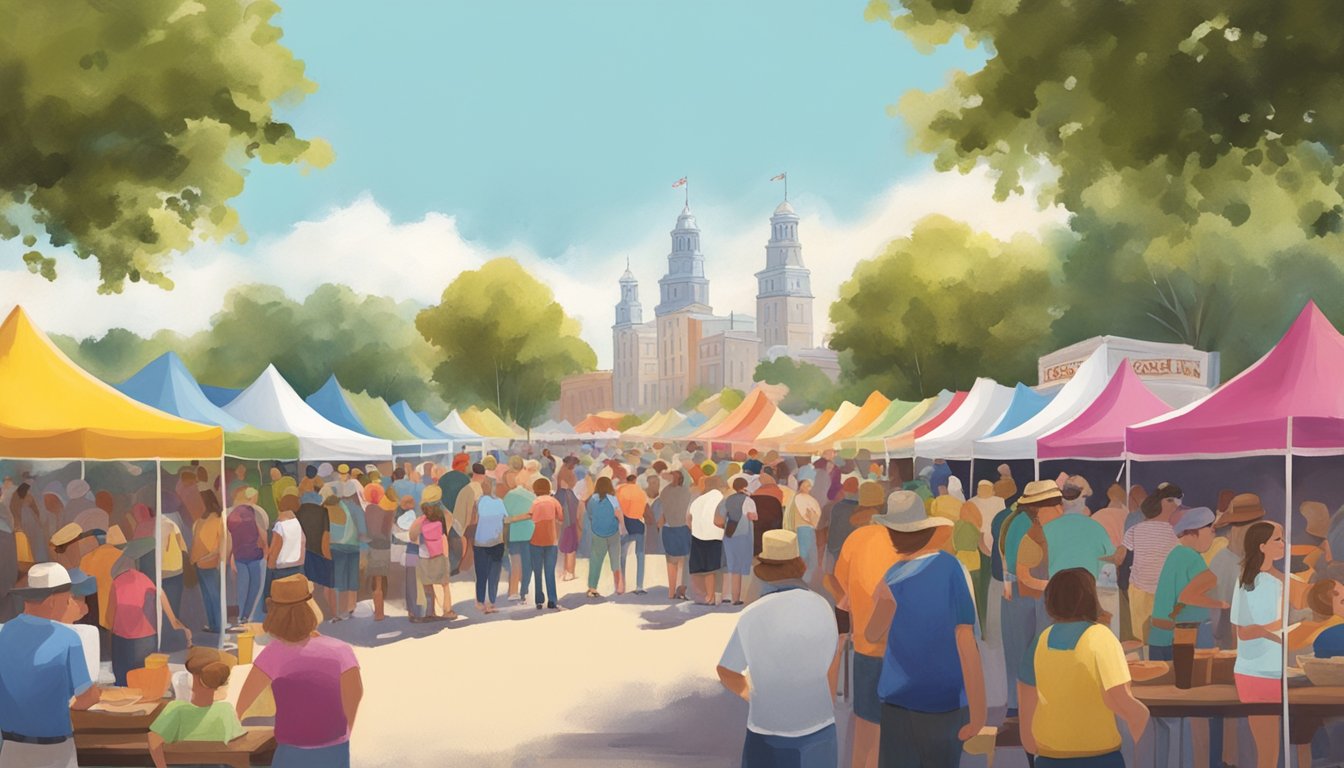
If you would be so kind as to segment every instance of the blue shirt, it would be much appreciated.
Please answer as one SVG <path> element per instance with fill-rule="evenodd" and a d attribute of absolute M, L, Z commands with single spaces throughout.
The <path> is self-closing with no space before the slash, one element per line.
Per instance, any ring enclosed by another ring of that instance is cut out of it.
<path fill-rule="evenodd" d="M 1089 516 L 1077 514 L 1065 514 L 1043 527 L 1047 545 L 1049 575 L 1053 576 L 1060 571 L 1075 568 L 1084 568 L 1096 579 L 1102 564 L 1099 558 L 1112 556 L 1114 548 L 1104 527 Z"/>
<path fill-rule="evenodd" d="M 595 494 L 588 499 L 587 506 L 587 523 L 589 528 L 594 536 L 605 537 L 616 535 L 619 530 L 619 522 L 617 518 L 619 507 L 614 495 L 603 498 Z"/>
<path fill-rule="evenodd" d="M 503 500 L 493 496 L 483 496 L 478 501 L 474 544 L 478 546 L 493 546 L 502 542 L 503 536 L 504 521 L 507 513 Z"/>
<path fill-rule="evenodd" d="M 965 570 L 954 556 L 941 551 L 930 555 L 896 563 L 886 572 L 885 581 L 897 605 L 888 639 L 878 686 L 879 697 L 884 703 L 923 713 L 946 713 L 968 706 L 956 640 L 956 628 L 961 625 L 975 626 L 976 610 Z"/>
<path fill-rule="evenodd" d="M 67 737 L 73 735 L 69 706 L 70 699 L 86 691 L 92 685 L 79 635 L 68 626 L 22 613 L 0 629 L 0 730 L 31 737 Z"/>
<path fill-rule="evenodd" d="M 423 487 L 408 479 L 404 478 L 399 480 L 395 480 L 391 485 L 391 491 L 395 493 L 398 499 L 406 495 L 411 495 L 418 507 L 420 503 L 421 495 Z"/>
<path fill-rule="evenodd" d="M 1344 656 L 1344 625 L 1337 625 L 1326 629 L 1317 636 L 1313 645 L 1313 650 L 1315 658 L 1331 658 Z"/>

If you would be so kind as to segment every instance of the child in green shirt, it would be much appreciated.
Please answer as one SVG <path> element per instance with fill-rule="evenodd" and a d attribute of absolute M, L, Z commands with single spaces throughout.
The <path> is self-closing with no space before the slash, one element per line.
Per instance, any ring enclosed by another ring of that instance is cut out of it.
<path fill-rule="evenodd" d="M 194 646 L 187 651 L 186 668 L 193 678 L 190 701 L 174 701 L 169 703 L 151 725 L 148 740 L 149 751 L 156 768 L 165 768 L 164 744 L 188 741 L 229 742 L 245 733 L 233 707 L 223 697 L 232 668 L 238 663 L 234 656 L 214 649 Z"/>

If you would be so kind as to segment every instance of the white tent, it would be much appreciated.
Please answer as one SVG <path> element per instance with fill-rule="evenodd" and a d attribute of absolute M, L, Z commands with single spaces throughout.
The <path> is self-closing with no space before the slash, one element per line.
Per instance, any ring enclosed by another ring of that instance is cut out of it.
<path fill-rule="evenodd" d="M 271 364 L 259 377 L 224 408 L 231 416 L 260 429 L 294 434 L 299 440 L 300 461 L 337 460 L 341 459 L 371 461 L 390 460 L 392 456 L 392 445 L 390 441 L 367 436 L 332 423 L 306 404 Z"/>
<path fill-rule="evenodd" d="M 1095 400 L 1107 386 L 1111 373 L 1107 357 L 1100 348 L 1081 364 L 1074 375 L 1059 391 L 1052 401 L 1033 417 L 1014 429 L 997 436 L 974 440 L 974 455 L 975 459 L 1037 459 L 1037 439 L 1073 420 Z"/>
<path fill-rule="evenodd" d="M 920 457 L 963 461 L 972 459 L 974 443 L 977 439 L 988 433 L 1004 414 L 1013 398 L 1014 389 L 1000 385 L 990 378 L 977 378 L 962 404 L 947 420 L 926 434 L 915 438 L 914 454 Z"/>
<path fill-rule="evenodd" d="M 439 431 L 444 433 L 454 440 L 479 440 L 483 437 L 467 426 L 455 408 L 441 421 L 435 426 Z"/>

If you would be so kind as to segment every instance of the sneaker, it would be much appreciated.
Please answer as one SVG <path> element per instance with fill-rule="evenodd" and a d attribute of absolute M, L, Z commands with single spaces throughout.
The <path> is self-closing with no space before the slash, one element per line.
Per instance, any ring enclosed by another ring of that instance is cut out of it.
<path fill-rule="evenodd" d="M 633 594 L 638 595 L 646 595 L 648 591 L 641 589 L 636 589 Z"/>

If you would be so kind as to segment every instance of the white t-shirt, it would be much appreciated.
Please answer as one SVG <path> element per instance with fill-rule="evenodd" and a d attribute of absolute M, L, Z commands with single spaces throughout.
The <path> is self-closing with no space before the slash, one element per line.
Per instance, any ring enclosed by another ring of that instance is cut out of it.
<path fill-rule="evenodd" d="M 838 636 L 833 609 L 820 595 L 805 589 L 793 589 L 761 597 L 744 609 L 719 663 L 723 667 L 739 673 L 748 672 L 751 689 L 747 729 L 759 734 L 792 737 L 808 735 L 834 723 L 834 705 L 830 694 L 828 673 L 837 648 Z"/>
<path fill-rule="evenodd" d="M 1280 618 L 1280 609 L 1283 596 L 1283 582 L 1268 573 L 1262 572 L 1255 577 L 1255 589 L 1248 591 L 1238 580 L 1231 606 L 1231 623 L 1236 626 L 1252 626 L 1269 624 Z M 1234 673 L 1262 678 L 1280 678 L 1282 669 L 1282 645 L 1269 639 L 1258 638 L 1250 640 L 1238 640 L 1236 661 L 1234 667 Z"/>
<path fill-rule="evenodd" d="M 285 568 L 297 566 L 303 562 L 305 546 L 303 530 L 299 522 L 295 517 L 290 519 L 278 520 L 273 527 L 273 531 L 281 537 L 282 545 L 276 561 L 276 568 Z"/>
<path fill-rule="evenodd" d="M 714 517 L 718 506 L 724 497 L 721 491 L 715 490 L 706 493 L 694 500 L 689 507 L 688 514 L 693 537 L 705 541 L 721 541 L 724 536 L 724 529 L 714 525 Z"/>

